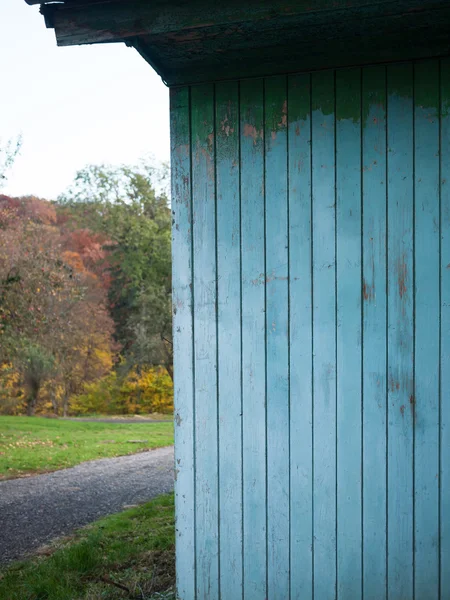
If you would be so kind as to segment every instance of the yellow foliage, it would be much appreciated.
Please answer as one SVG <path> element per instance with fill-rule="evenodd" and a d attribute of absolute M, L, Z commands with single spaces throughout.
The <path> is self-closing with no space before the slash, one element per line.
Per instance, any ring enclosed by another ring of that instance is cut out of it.
<path fill-rule="evenodd" d="M 0 364 L 0 414 L 13 415 L 22 414 L 25 410 L 25 402 L 24 391 L 20 384 L 20 377 L 18 372 L 14 370 L 13 366 L 8 363 Z"/>
<path fill-rule="evenodd" d="M 85 385 L 85 393 L 72 397 L 70 405 L 72 414 L 124 414 L 172 413 L 173 409 L 173 383 L 165 369 L 158 367 L 143 370 L 141 374 L 132 371 L 126 377 L 121 378 L 114 372 L 96 382 Z"/>

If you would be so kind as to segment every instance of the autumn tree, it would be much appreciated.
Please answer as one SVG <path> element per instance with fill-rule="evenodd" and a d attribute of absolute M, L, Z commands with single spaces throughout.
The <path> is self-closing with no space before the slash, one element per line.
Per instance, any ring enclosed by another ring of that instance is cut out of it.
<path fill-rule="evenodd" d="M 110 311 L 115 323 L 115 333 L 130 366 L 163 365 L 171 376 L 173 375 L 171 304 L 171 284 L 170 213 L 167 196 L 162 192 L 156 193 L 154 182 L 158 178 L 157 173 L 151 166 L 143 164 L 138 167 L 125 167 L 91 166 L 78 173 L 74 185 L 60 200 L 66 215 L 71 210 L 79 227 L 88 226 L 96 232 L 103 234 L 108 241 L 103 246 L 108 254 L 109 291 Z"/>
<path fill-rule="evenodd" d="M 21 382 L 27 391 L 27 412 L 33 415 L 42 386 L 50 377 L 63 391 L 62 411 L 67 412 L 70 394 L 80 390 L 81 383 L 103 375 L 111 368 L 111 339 L 113 324 L 107 310 L 106 292 L 96 275 L 85 269 L 82 259 L 75 252 L 65 252 L 60 232 L 55 225 L 54 210 L 32 200 L 27 205 L 28 217 L 21 213 L 22 205 L 14 206 L 12 214 L 0 233 L 0 363 L 11 363 L 21 375 Z M 38 204 L 42 210 L 35 211 Z"/>

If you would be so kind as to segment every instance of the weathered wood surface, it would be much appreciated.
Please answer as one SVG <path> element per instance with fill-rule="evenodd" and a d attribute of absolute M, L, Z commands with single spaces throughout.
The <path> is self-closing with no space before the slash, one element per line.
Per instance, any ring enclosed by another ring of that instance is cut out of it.
<path fill-rule="evenodd" d="M 413 509 L 414 489 L 413 485 L 414 389 L 414 341 L 414 314 L 413 227 L 414 199 L 413 186 L 414 172 L 413 87 L 413 64 L 387 66 L 387 69 L 387 255 L 387 292 L 388 296 L 387 347 L 388 366 L 387 463 L 388 488 L 387 509 L 387 546 L 388 598 L 413 598 Z"/>
<path fill-rule="evenodd" d="M 242 294 L 242 370 L 240 374 L 242 378 L 243 476 L 243 594 L 247 598 L 267 597 L 266 567 L 267 563 L 266 445 L 266 355 L 265 332 L 265 286 L 258 283 L 265 278 L 265 262 L 266 258 L 265 241 L 264 162 L 264 89 L 262 80 L 240 82 L 240 142 L 241 244 L 242 268 L 241 278 Z"/>
<path fill-rule="evenodd" d="M 448 565 L 450 554 L 450 312 L 450 203 L 447 183 L 450 175 L 450 66 L 445 59 L 198 86 L 172 91 L 174 144 L 174 285 L 175 291 L 178 579 L 182 600 L 287 598 L 306 599 L 448 599 L 450 592 Z"/>
<path fill-rule="evenodd" d="M 363 595 L 366 600 L 382 600 L 386 598 L 387 488 L 387 464 L 385 459 L 387 450 L 387 290 L 386 272 L 387 250 L 386 242 L 387 220 L 386 85 L 386 69 L 380 65 L 362 70 L 362 113 L 367 116 L 362 132 L 362 290 L 363 297 L 362 316 L 363 371 L 362 384 L 363 400 L 362 409 L 362 490 L 363 506 L 362 523 L 364 535 L 362 540 L 363 564 Z"/>
<path fill-rule="evenodd" d="M 440 72 L 440 169 L 439 173 L 440 195 L 440 215 L 439 225 L 440 241 L 440 285 L 439 289 L 440 303 L 440 316 L 439 349 L 440 356 L 439 371 L 439 468 L 439 522 L 440 528 L 439 547 L 440 593 L 442 599 L 450 596 L 450 570 L 447 566 L 450 560 L 450 404 L 449 400 L 450 396 L 450 259 L 450 186 L 448 185 L 450 169 L 450 58 L 442 61 Z"/>
<path fill-rule="evenodd" d="M 173 302 L 174 358 L 178 368 L 174 374 L 174 392 L 177 398 L 175 420 L 180 426 L 175 427 L 175 487 L 177 499 L 176 528 L 178 590 L 181 597 L 195 598 L 195 582 L 191 575 L 195 570 L 195 435 L 195 406 L 193 324 L 193 294 L 192 279 L 193 275 L 192 252 L 192 185 L 191 162 L 190 95 L 189 89 L 185 88 L 174 91 L 171 95 L 171 156 L 172 178 L 172 232 Z"/>
<path fill-rule="evenodd" d="M 239 82 L 217 84 L 215 94 L 216 166 L 217 261 L 218 391 L 219 395 L 218 412 L 219 458 L 219 495 L 220 565 L 226 565 L 220 571 L 220 592 L 223 597 L 239 598 L 242 588 L 243 571 L 242 548 L 242 525 L 243 521 L 242 500 L 242 415 L 241 343 L 242 329 L 236 330 L 236 323 L 241 323 L 241 248 L 239 134 Z M 232 578 L 228 571 L 232 564 Z"/>
<path fill-rule="evenodd" d="M 43 11 L 48 26 L 55 28 L 58 45 L 70 45 L 124 41 L 135 48 L 157 70 L 168 85 L 174 85 L 272 74 L 383 61 L 444 55 L 450 52 L 450 6 L 447 0 L 324 0 L 317 1 L 253 0 L 244 3 L 236 0 L 218 4 L 211 12 L 209 0 L 198 0 L 194 2 L 157 0 L 150 2 L 143 0 L 116 0 L 99 2 L 91 1 L 44 4 Z"/>
<path fill-rule="evenodd" d="M 312 74 L 311 90 L 312 148 L 312 212 L 313 234 L 312 260 L 313 294 L 313 454 L 313 495 L 314 511 L 312 537 L 314 599 L 325 600 L 334 596 L 336 585 L 336 536 L 337 532 L 336 513 L 336 425 L 336 210 L 335 184 L 336 180 L 335 157 L 335 77 L 333 70 Z"/>

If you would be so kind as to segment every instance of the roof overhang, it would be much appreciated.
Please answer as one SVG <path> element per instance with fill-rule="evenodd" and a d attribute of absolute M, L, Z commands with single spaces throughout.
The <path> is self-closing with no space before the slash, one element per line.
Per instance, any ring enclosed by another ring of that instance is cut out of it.
<path fill-rule="evenodd" d="M 58 46 L 99 43 L 123 42 L 136 48 L 170 86 L 215 80 L 274 74 L 278 73 L 446 55 L 450 55 L 450 2 L 446 0 L 231 0 L 216 3 L 206 0 L 25 0 L 30 4 L 40 4 L 48 27 L 54 28 Z"/>

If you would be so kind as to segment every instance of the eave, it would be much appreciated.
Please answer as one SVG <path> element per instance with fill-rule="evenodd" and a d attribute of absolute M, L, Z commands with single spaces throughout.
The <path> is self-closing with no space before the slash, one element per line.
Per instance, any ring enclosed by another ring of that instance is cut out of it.
<path fill-rule="evenodd" d="M 54 27 L 58 46 L 99 43 L 123 42 L 136 48 L 170 86 L 214 80 L 266 75 L 292 71 L 445 55 L 450 54 L 450 3 L 446 0 L 269 0 L 229 0 L 212 8 L 210 0 L 92 0 L 68 0 L 44 3 L 40 0 L 25 0 L 30 4 L 40 4 L 48 27 Z"/>

